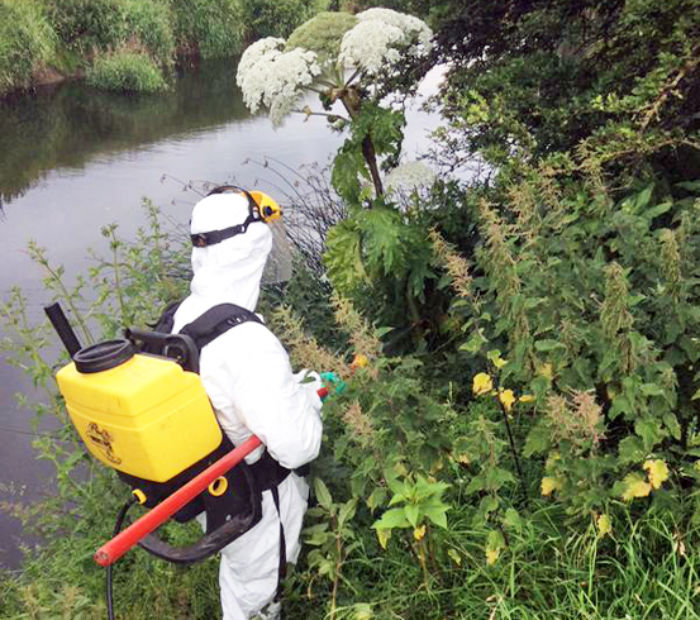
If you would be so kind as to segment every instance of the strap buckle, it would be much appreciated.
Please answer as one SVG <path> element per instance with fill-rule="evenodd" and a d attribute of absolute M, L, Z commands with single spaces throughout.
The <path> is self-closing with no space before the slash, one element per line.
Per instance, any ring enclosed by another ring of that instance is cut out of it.
<path fill-rule="evenodd" d="M 207 237 L 203 234 L 192 234 L 191 238 L 193 246 L 200 248 L 206 247 L 207 243 Z"/>

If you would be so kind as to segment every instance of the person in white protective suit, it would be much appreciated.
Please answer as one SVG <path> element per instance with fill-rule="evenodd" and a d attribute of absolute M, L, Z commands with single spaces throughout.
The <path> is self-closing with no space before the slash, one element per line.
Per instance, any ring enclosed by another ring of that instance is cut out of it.
<path fill-rule="evenodd" d="M 255 433 L 264 444 L 245 459 L 250 463 L 257 461 L 265 450 L 285 468 L 295 469 L 315 459 L 319 452 L 322 434 L 321 401 L 317 393 L 321 381 L 317 374 L 304 371 L 294 375 L 286 352 L 279 341 L 264 325 L 250 321 L 237 326 L 219 336 L 202 349 L 200 360 L 201 379 L 224 431 L 235 445 L 239 445 Z M 263 491 L 261 521 L 222 550 L 219 577 L 224 620 L 249 619 L 266 607 L 267 617 L 277 617 L 280 603 L 274 601 L 278 585 L 280 561 L 280 518 L 282 523 L 287 562 L 295 563 L 300 549 L 299 537 L 310 490 L 305 479 L 292 471 L 278 486 L 279 514 L 269 490 Z M 214 306 L 230 302 L 253 312 L 256 307 L 263 270 L 272 247 L 273 235 L 266 222 L 255 220 L 241 233 L 203 247 L 193 247 L 191 294 L 182 302 L 174 316 L 173 332 L 177 332 Z M 190 226 L 192 235 L 227 229 L 245 223 L 251 208 L 248 195 L 232 190 L 207 196 L 194 206 Z M 314 381 L 300 383 L 309 374 Z"/>

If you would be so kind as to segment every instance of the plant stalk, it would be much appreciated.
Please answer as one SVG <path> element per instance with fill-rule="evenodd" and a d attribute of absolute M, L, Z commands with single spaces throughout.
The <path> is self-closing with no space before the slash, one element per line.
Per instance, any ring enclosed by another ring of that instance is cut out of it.
<path fill-rule="evenodd" d="M 502 411 L 505 425 L 510 445 L 511 452 L 513 456 L 520 481 L 524 501 L 527 506 L 528 502 L 528 496 L 523 473 L 513 437 L 508 419 L 507 412 L 503 404 L 499 402 Z"/>

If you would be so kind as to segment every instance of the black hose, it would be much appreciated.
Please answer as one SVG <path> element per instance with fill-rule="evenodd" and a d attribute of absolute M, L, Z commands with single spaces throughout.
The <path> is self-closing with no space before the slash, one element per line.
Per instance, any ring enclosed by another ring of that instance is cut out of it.
<path fill-rule="evenodd" d="M 112 564 L 107 566 L 106 573 L 106 597 L 108 620 L 114 620 L 112 578 Z M 115 537 L 121 530 L 124 520 L 129 509 L 137 500 L 133 495 L 122 507 L 117 517 L 112 537 Z"/>

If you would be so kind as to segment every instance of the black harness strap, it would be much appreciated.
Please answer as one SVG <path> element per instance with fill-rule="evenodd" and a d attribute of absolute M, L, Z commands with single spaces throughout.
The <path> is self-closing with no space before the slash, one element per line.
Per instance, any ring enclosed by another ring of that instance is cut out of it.
<path fill-rule="evenodd" d="M 211 308 L 199 317 L 182 328 L 179 333 L 184 334 L 192 338 L 197 348 L 200 352 L 205 346 L 230 329 L 246 322 L 256 322 L 264 325 L 263 321 L 255 313 L 234 304 L 221 304 Z M 291 470 L 284 467 L 275 461 L 266 450 L 259 461 L 250 466 L 261 492 L 265 490 L 270 490 L 277 511 L 280 525 L 278 581 L 274 601 L 280 601 L 282 594 L 282 582 L 286 575 L 286 543 L 280 508 L 278 485 L 288 476 Z M 158 332 L 160 328 L 171 333 L 174 320 L 174 315 L 180 304 L 178 302 L 169 305 L 164 312 L 155 328 Z"/>
<path fill-rule="evenodd" d="M 276 594 L 274 600 L 276 602 L 281 600 L 282 594 L 282 582 L 286 575 L 286 543 L 284 529 L 280 507 L 279 494 L 277 485 L 270 488 L 272 494 L 273 500 L 278 513 L 280 527 L 279 538 L 279 555 L 278 580 Z"/>
<path fill-rule="evenodd" d="M 211 308 L 199 317 L 182 328 L 179 333 L 190 336 L 200 352 L 205 346 L 230 329 L 246 322 L 255 322 L 263 325 L 262 320 L 253 312 L 234 304 L 221 304 Z"/>
<path fill-rule="evenodd" d="M 243 223 L 223 229 L 206 232 L 191 234 L 190 236 L 193 246 L 201 248 L 216 244 L 227 239 L 240 234 L 244 234 L 247 230 L 249 225 L 256 222 L 265 222 L 260 213 L 260 209 L 251 194 L 246 190 L 237 186 L 225 185 L 215 188 L 206 195 L 209 196 L 224 193 L 236 193 L 244 195 L 247 199 L 249 212 L 247 218 Z"/>
<path fill-rule="evenodd" d="M 172 331 L 174 320 L 174 315 L 181 303 L 181 300 L 180 300 L 169 303 L 166 307 L 159 318 L 155 323 L 148 325 L 156 332 L 170 334 Z"/>

